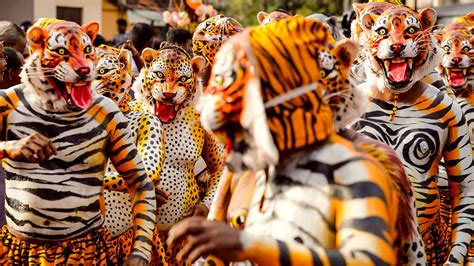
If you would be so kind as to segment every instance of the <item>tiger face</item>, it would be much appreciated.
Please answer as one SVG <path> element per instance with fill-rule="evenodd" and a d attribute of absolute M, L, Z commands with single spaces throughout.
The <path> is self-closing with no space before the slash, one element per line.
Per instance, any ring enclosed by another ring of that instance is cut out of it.
<path fill-rule="evenodd" d="M 332 121 L 334 117 L 322 95 L 331 95 L 334 105 L 342 106 L 345 97 L 351 93 L 345 94 L 350 85 L 346 79 L 351 63 L 357 52 L 357 44 L 349 39 L 335 43 L 324 23 L 297 18 L 253 29 L 225 43 L 217 54 L 209 84 L 197 107 L 200 113 L 203 126 L 226 139 L 228 150 L 227 162 L 233 171 L 244 169 L 260 170 L 278 161 L 278 153 L 303 147 L 322 140 L 333 131 Z M 286 47 L 273 50 L 268 38 Z M 290 51 L 299 50 L 301 54 L 278 54 L 286 51 Z M 297 96 L 291 95 L 298 90 L 307 90 Z M 337 116 L 348 110 L 341 109 L 336 111 Z M 313 115 L 315 124 L 309 123 Z M 300 42 L 304 37 L 309 39 Z M 272 61 L 276 58 L 281 61 Z M 279 67 L 273 68 L 276 63 Z M 291 25 L 286 28 L 287 23 Z M 278 72 L 284 70 L 289 72 Z"/>
<path fill-rule="evenodd" d="M 94 49 L 92 43 L 98 32 L 99 28 L 99 24 L 95 22 L 91 22 L 79 27 L 75 22 L 59 21 L 49 25 L 45 28 L 34 26 L 28 30 L 27 35 L 28 43 L 32 54 L 25 64 L 25 66 L 21 74 L 23 83 L 25 83 L 28 90 L 33 90 L 31 100 L 39 102 L 44 108 L 55 111 L 73 109 L 87 109 L 92 103 L 91 83 L 96 74 L 96 54 Z"/>
<path fill-rule="evenodd" d="M 443 58 L 437 69 L 446 85 L 450 87 L 455 91 L 465 89 L 470 84 L 474 82 L 474 28 L 468 26 L 462 23 L 453 23 L 437 34 L 443 53 Z"/>
<path fill-rule="evenodd" d="M 383 12 L 380 16 L 376 16 L 371 13 L 364 14 L 361 19 L 362 26 L 368 35 L 368 40 L 365 46 L 368 59 L 366 65 L 367 80 L 381 90 L 388 89 L 393 93 L 402 93 L 407 91 L 418 81 L 432 71 L 437 64 L 439 59 L 439 52 L 430 34 L 431 30 L 435 23 L 436 19 L 436 10 L 429 8 L 423 9 L 418 12 L 407 7 L 399 6 L 393 6 Z"/>
<path fill-rule="evenodd" d="M 148 48 L 143 51 L 142 56 L 145 65 L 140 74 L 142 99 L 150 112 L 154 114 L 164 123 L 169 123 L 175 119 L 181 107 L 187 103 L 196 93 L 199 82 L 197 78 L 198 74 L 204 66 L 205 62 L 204 58 L 198 56 L 193 58 L 184 50 L 179 47 L 170 45 L 164 47 L 159 50 L 155 50 Z"/>
<path fill-rule="evenodd" d="M 359 43 L 363 48 L 367 43 L 369 38 L 370 32 L 365 33 L 362 23 L 362 17 L 367 14 L 371 14 L 373 16 L 379 16 L 386 10 L 394 6 L 394 4 L 387 2 L 370 2 L 368 3 L 353 3 L 353 7 L 356 14 L 356 19 L 352 22 L 351 27 L 351 38 L 359 42 Z"/>
<path fill-rule="evenodd" d="M 92 85 L 93 90 L 113 100 L 118 104 L 123 100 L 126 93 L 129 89 L 132 81 L 132 57 L 131 52 L 125 49 L 120 50 L 109 46 L 102 45 L 96 49 L 97 57 L 98 57 L 97 70 L 97 75 Z"/>
<path fill-rule="evenodd" d="M 204 57 L 211 65 L 214 63 L 214 59 L 217 52 L 221 46 L 229 37 L 243 30 L 238 22 L 233 19 L 221 14 L 210 18 L 204 21 L 198 25 L 194 33 L 192 42 L 193 46 L 193 54 Z"/>
<path fill-rule="evenodd" d="M 262 11 L 258 12 L 257 17 L 258 21 L 260 25 L 265 25 L 277 22 L 277 21 L 291 17 L 291 16 L 287 11 L 283 10 L 276 10 L 274 11 L 269 13 Z"/>

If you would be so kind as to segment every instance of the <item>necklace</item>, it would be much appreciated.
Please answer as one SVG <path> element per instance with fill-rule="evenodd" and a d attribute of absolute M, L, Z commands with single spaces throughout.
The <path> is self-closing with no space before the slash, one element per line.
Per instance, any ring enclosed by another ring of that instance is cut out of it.
<path fill-rule="evenodd" d="M 395 114 L 397 110 L 398 96 L 398 94 L 394 94 L 393 97 L 393 106 L 392 111 L 389 117 L 389 121 L 393 121 L 395 118 Z"/>

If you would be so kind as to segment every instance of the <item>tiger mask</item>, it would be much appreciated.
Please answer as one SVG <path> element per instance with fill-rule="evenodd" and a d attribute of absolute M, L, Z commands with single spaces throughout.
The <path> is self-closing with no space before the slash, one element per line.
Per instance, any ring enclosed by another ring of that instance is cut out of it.
<path fill-rule="evenodd" d="M 229 38 L 242 30 L 242 26 L 235 20 L 229 17 L 220 14 L 213 17 L 207 19 L 199 24 L 196 29 L 194 33 L 192 42 L 193 46 L 193 54 L 201 56 L 205 58 L 209 64 L 213 65 L 215 56 L 217 52 L 223 43 Z"/>
<path fill-rule="evenodd" d="M 450 87 L 457 93 L 466 88 L 474 82 L 474 28 L 459 22 L 448 25 L 445 29 L 437 32 L 436 36 L 444 52 L 442 60 L 437 69 L 446 85 Z"/>
<path fill-rule="evenodd" d="M 91 22 L 80 26 L 74 22 L 62 21 L 56 21 L 43 28 L 36 24 L 27 31 L 27 40 L 32 54 L 26 62 L 21 75 L 22 81 L 26 87 L 32 101 L 36 101 L 47 110 L 56 111 L 63 111 L 73 109 L 87 109 L 92 103 L 91 83 L 96 74 L 96 55 L 92 43 L 99 31 L 99 23 Z"/>
<path fill-rule="evenodd" d="M 403 6 L 394 6 L 384 11 L 379 17 L 371 13 L 364 14 L 361 18 L 362 27 L 368 36 L 368 40 L 364 47 L 367 53 L 368 59 L 365 63 L 367 79 L 371 84 L 376 86 L 380 90 L 388 89 L 393 93 L 403 93 L 409 90 L 413 84 L 421 79 L 433 70 L 440 60 L 440 54 L 434 40 L 430 34 L 437 18 L 436 11 L 431 8 L 426 8 L 419 11 L 419 12 Z"/>
<path fill-rule="evenodd" d="M 278 163 L 279 159 L 288 155 L 297 150 L 323 141 L 334 132 L 333 115 L 328 104 L 321 94 L 334 92 L 328 86 L 347 84 L 346 80 L 342 80 L 343 76 L 338 74 L 338 69 L 342 64 L 346 74 L 357 51 L 357 44 L 350 40 L 345 40 L 335 43 L 326 26 L 318 21 L 312 21 L 301 18 L 292 18 L 269 25 L 252 28 L 232 38 L 222 46 L 216 57 L 209 84 L 197 107 L 203 126 L 227 141 L 227 164 L 234 173 L 243 170 L 260 170 Z M 307 36 L 297 43 L 287 44 L 286 40 L 291 40 L 294 34 Z M 269 44 L 279 43 L 277 49 Z M 295 91 L 301 95 L 295 96 Z"/>
<path fill-rule="evenodd" d="M 200 93 L 200 82 L 198 75 L 205 65 L 205 58 L 198 56 L 192 58 L 185 50 L 180 47 L 164 43 L 166 44 L 159 50 L 154 50 L 150 48 L 145 49 L 142 53 L 142 58 L 145 64 L 144 68 L 141 70 L 139 83 L 134 84 L 134 90 L 139 93 L 142 101 L 145 105 L 149 112 L 154 114 L 164 123 L 168 123 L 174 120 L 177 116 L 182 106 L 193 101 L 196 95 Z"/>
<path fill-rule="evenodd" d="M 93 90 L 98 93 L 115 101 L 120 106 L 122 111 L 127 111 L 128 107 L 127 103 L 130 97 L 127 93 L 132 83 L 132 56 L 130 51 L 125 49 L 117 49 L 106 45 L 102 45 L 96 48 L 97 58 L 98 56 L 97 71 L 97 75 L 95 79 L 92 83 Z"/>

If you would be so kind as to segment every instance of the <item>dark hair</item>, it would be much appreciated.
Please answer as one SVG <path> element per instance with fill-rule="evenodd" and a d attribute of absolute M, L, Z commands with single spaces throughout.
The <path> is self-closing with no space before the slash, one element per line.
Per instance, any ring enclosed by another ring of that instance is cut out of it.
<path fill-rule="evenodd" d="M 19 53 L 16 49 L 9 47 L 5 47 L 4 50 L 4 54 L 6 55 L 7 59 L 7 63 L 6 70 L 10 70 L 9 69 L 16 71 L 22 67 L 22 60 L 19 56 L 18 53 Z"/>
<path fill-rule="evenodd" d="M 24 20 L 26 21 L 21 22 L 20 27 L 25 33 L 32 25 L 32 22 L 28 20 Z"/>
<path fill-rule="evenodd" d="M 103 36 L 99 34 L 98 33 L 95 39 L 94 38 L 93 46 L 96 47 L 97 47 L 103 44 L 107 45 L 107 42 Z"/>
<path fill-rule="evenodd" d="M 180 46 L 184 46 L 185 45 L 187 41 L 192 40 L 193 35 L 192 34 L 192 33 L 187 30 L 183 29 L 172 29 L 167 33 L 166 37 L 166 41 Z"/>
<path fill-rule="evenodd" d="M 122 18 L 119 19 L 115 22 L 119 25 L 123 26 L 127 26 L 127 24 L 128 24 L 126 20 Z"/>
<path fill-rule="evenodd" d="M 3 41 L 4 46 L 13 46 L 26 37 L 25 32 L 17 25 L 9 21 L 0 21 L 0 41 Z"/>
<path fill-rule="evenodd" d="M 136 23 L 132 28 L 130 32 L 130 39 L 135 47 L 136 49 L 140 51 L 144 49 L 145 47 L 152 39 L 154 35 L 154 29 L 151 25 L 143 23 Z"/>

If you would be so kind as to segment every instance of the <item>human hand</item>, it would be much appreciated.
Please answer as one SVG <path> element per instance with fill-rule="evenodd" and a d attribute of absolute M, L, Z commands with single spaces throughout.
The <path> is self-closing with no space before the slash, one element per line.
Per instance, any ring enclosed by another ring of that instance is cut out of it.
<path fill-rule="evenodd" d="M 130 50 L 132 54 L 132 55 L 134 58 L 138 56 L 140 56 L 138 50 L 136 49 L 131 41 L 132 40 L 128 40 L 123 44 L 122 44 L 121 48 Z"/>
<path fill-rule="evenodd" d="M 187 241 L 185 245 L 177 255 L 177 259 L 181 261 L 186 260 L 191 263 L 195 262 L 198 258 L 212 255 L 226 262 L 237 261 L 241 259 L 239 255 L 242 250 L 242 246 L 240 242 L 240 232 L 221 222 L 215 221 L 209 221 L 202 217 L 193 217 L 185 219 L 172 227 L 169 232 L 167 242 L 168 245 L 175 245 L 187 237 Z"/>
<path fill-rule="evenodd" d="M 183 217 L 197 216 L 200 217 L 207 217 L 208 213 L 209 213 L 209 209 L 205 204 L 201 203 L 197 203 L 196 205 L 191 208 L 186 212 L 183 215 Z"/>
<path fill-rule="evenodd" d="M 57 155 L 57 151 L 51 140 L 44 136 L 39 133 L 34 133 L 29 136 L 19 140 L 15 141 L 11 141 L 6 147 L 4 151 L 4 157 L 6 157 L 17 160 L 21 159 L 25 159 L 29 162 L 34 163 L 39 163 L 43 162 L 48 159 L 53 155 Z"/>

